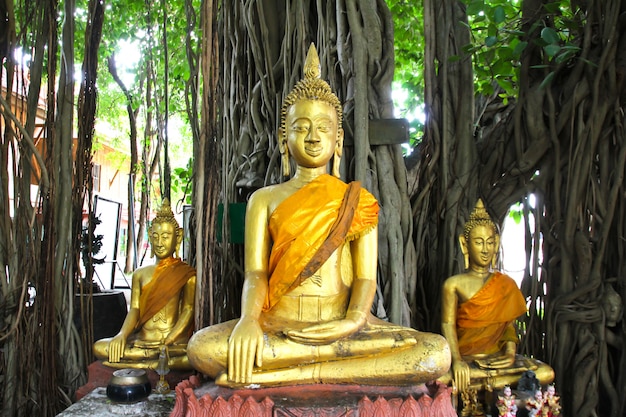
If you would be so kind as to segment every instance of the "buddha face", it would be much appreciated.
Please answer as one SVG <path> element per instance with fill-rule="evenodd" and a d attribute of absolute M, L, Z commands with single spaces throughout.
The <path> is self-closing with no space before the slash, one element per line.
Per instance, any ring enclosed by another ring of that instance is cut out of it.
<path fill-rule="evenodd" d="M 166 222 L 158 222 L 152 224 L 149 237 L 152 249 L 158 260 L 159 259 L 164 259 L 172 256 L 176 250 L 180 233 L 176 229 L 173 224 Z"/>
<path fill-rule="evenodd" d="M 602 307 L 604 311 L 606 319 L 606 325 L 609 327 L 615 327 L 617 323 L 621 321 L 623 313 L 622 300 L 620 295 L 609 285 L 603 298 L 603 303 Z"/>
<path fill-rule="evenodd" d="M 285 132 L 281 132 L 285 137 L 289 153 L 294 159 L 298 165 L 309 168 L 313 168 L 325 166 L 341 145 L 343 138 L 343 131 L 338 129 L 337 116 L 335 108 L 323 101 L 305 100 L 299 100 L 288 109 L 285 126 Z"/>
<path fill-rule="evenodd" d="M 474 266 L 482 269 L 489 268 L 498 248 L 498 240 L 496 232 L 492 227 L 485 225 L 477 225 L 470 231 L 468 241 L 466 242 L 469 259 L 470 267 Z"/>

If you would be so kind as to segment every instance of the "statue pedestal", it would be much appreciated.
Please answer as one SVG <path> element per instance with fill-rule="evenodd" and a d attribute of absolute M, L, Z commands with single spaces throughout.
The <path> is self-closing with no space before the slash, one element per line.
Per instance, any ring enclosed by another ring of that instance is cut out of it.
<path fill-rule="evenodd" d="M 425 384 L 405 387 L 386 386 L 333 385 L 325 384 L 305 385 L 285 387 L 252 389 L 230 389 L 216 386 L 213 382 L 202 384 L 198 377 L 193 376 L 189 380 L 181 382 L 176 388 L 176 402 L 170 417 L 196 416 L 245 417 L 307 417 L 311 416 L 332 417 L 406 416 L 425 417 L 456 417 L 457 415 L 452 405 L 450 388 L 440 383 Z"/>

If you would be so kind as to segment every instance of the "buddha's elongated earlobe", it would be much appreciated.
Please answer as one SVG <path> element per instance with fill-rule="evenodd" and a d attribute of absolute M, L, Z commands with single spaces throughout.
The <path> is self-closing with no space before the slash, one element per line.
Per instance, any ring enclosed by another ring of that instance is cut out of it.
<path fill-rule="evenodd" d="M 288 151 L 286 150 L 286 151 L 281 153 L 281 160 L 283 175 L 285 177 L 289 177 L 290 175 L 290 164 Z"/>
<path fill-rule="evenodd" d="M 278 140 L 279 150 L 281 154 L 281 161 L 283 176 L 288 178 L 290 175 L 290 168 L 289 153 L 286 139 L 284 129 L 280 128 L 278 134 Z"/>
<path fill-rule="evenodd" d="M 466 270 L 469 268 L 469 252 L 467 244 L 467 240 L 463 234 L 462 233 L 459 237 L 459 241 L 462 253 L 464 258 L 464 266 Z"/>
<path fill-rule="evenodd" d="M 179 253 L 180 248 L 183 240 L 184 235 L 183 230 L 182 228 L 178 228 L 176 232 L 176 245 L 174 255 L 174 257 L 179 258 L 180 258 Z"/>
<path fill-rule="evenodd" d="M 340 178 L 340 168 L 339 170 L 340 164 L 340 157 L 335 154 L 333 160 L 332 175 L 336 177 L 336 178 Z"/>
<path fill-rule="evenodd" d="M 492 269 L 496 269 L 497 265 L 497 259 L 500 247 L 500 238 L 498 234 L 497 233 L 495 239 L 496 241 L 495 246 L 496 250 L 492 258 L 492 262 L 491 263 Z"/>
<path fill-rule="evenodd" d="M 338 129 L 338 136 L 334 153 L 333 161 L 332 174 L 334 176 L 337 178 L 341 178 L 340 171 L 340 164 L 343 151 L 343 145 L 344 133 L 343 129 Z"/>

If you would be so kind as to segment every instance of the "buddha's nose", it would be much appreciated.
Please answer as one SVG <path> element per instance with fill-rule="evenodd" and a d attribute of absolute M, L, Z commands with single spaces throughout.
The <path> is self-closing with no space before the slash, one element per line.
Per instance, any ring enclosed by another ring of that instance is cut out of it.
<path fill-rule="evenodd" d="M 307 142 L 311 142 L 316 143 L 320 141 L 320 140 L 319 136 L 315 130 L 312 130 L 308 136 L 307 138 Z"/>

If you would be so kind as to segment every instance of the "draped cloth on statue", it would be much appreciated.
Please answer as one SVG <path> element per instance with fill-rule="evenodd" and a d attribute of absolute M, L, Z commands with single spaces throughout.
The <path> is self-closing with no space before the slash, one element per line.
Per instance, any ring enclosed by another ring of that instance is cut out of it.
<path fill-rule="evenodd" d="M 195 275 L 195 269 L 178 258 L 170 257 L 161 260 L 156 266 L 153 277 L 142 289 L 139 301 L 140 318 L 136 328 L 140 327 L 166 305 L 169 300 L 182 289 L 189 279 Z"/>
<path fill-rule="evenodd" d="M 457 312 L 457 332 L 460 355 L 470 355 L 479 353 L 486 354 L 491 354 L 500 350 L 506 341 L 518 341 L 512 322 L 527 311 L 525 300 L 515 281 L 508 276 L 499 272 L 494 272 L 480 290 L 469 300 L 459 305 Z"/>
<path fill-rule="evenodd" d="M 375 197 L 366 190 L 361 188 L 358 182 L 347 183 L 327 174 L 320 176 L 284 200 L 274 211 L 269 220 L 269 228 L 273 243 L 272 251 L 269 262 L 269 289 L 264 311 L 269 310 L 279 301 L 281 297 L 299 285 L 314 273 L 343 242 L 352 240 L 377 226 L 379 208 Z"/>

